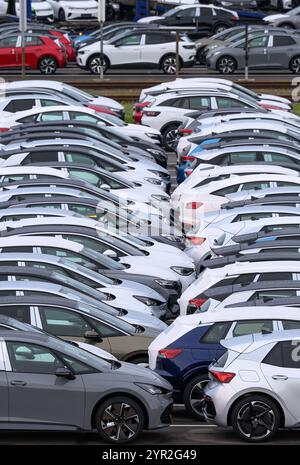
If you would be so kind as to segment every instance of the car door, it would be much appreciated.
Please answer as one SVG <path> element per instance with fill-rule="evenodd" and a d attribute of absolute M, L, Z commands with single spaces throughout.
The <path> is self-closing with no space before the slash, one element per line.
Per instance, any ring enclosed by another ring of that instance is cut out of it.
<path fill-rule="evenodd" d="M 298 401 L 300 393 L 300 341 L 294 341 L 291 340 L 278 342 L 261 363 L 261 370 L 273 392 L 280 398 L 282 402 L 289 411 L 294 418 L 296 423 L 300 420 L 300 404 Z"/>
<path fill-rule="evenodd" d="M 213 10 L 210 6 L 205 6 L 201 5 L 201 8 L 197 7 L 196 9 L 196 13 L 195 17 L 196 21 L 196 29 L 198 33 L 198 37 L 200 37 L 205 33 L 210 32 L 211 30 L 214 19 Z"/>
<path fill-rule="evenodd" d="M 18 64 L 17 57 L 17 53 L 18 35 L 13 35 L 8 37 L 0 39 L 0 67 L 4 68 L 9 67 L 16 67 Z"/>
<path fill-rule="evenodd" d="M 286 35 L 274 35 L 270 37 L 271 41 L 270 45 L 268 48 L 268 61 L 270 66 L 275 67 L 281 67 L 288 68 L 289 63 L 290 59 L 290 55 L 286 52 L 292 47 L 295 47 L 297 44 L 293 37 Z"/>
<path fill-rule="evenodd" d="M 166 54 L 170 52 L 175 52 L 175 38 L 169 33 L 158 32 L 147 32 L 145 35 L 145 42 L 141 49 L 141 62 L 147 64 L 154 64 L 158 65 L 161 58 Z"/>
<path fill-rule="evenodd" d="M 81 375 L 76 375 L 74 380 L 56 376 L 56 369 L 65 367 L 66 363 L 52 350 L 45 346 L 21 341 L 6 341 L 6 348 L 12 371 L 7 371 L 7 377 L 9 393 L 9 422 L 14 423 L 33 423 L 37 426 L 42 425 L 64 425 L 79 427 L 83 427 L 85 398 L 84 386 Z"/>
<path fill-rule="evenodd" d="M 264 35 L 265 36 L 256 37 L 249 40 L 248 47 L 248 61 L 249 67 L 254 68 L 263 68 L 268 65 L 268 44 L 271 43 L 271 37 Z"/>
<path fill-rule="evenodd" d="M 49 333 L 67 340 L 76 340 L 89 343 L 90 339 L 86 338 L 86 333 L 90 331 L 94 331 L 94 328 L 88 319 L 79 313 L 65 308 L 41 306 L 38 306 L 38 313 L 40 320 L 41 326 L 45 331 Z M 108 337 L 105 334 L 105 325 L 101 325 L 102 330 L 101 335 L 106 337 L 103 337 L 102 341 L 98 340 L 93 342 L 99 347 L 104 350 L 111 352 L 111 348 Z"/>
<path fill-rule="evenodd" d="M 112 66 L 125 65 L 123 64 L 130 65 L 140 64 L 141 60 L 141 50 L 143 45 L 144 39 L 144 35 L 139 33 L 133 33 L 123 38 L 111 45 L 109 56 L 110 61 Z"/>

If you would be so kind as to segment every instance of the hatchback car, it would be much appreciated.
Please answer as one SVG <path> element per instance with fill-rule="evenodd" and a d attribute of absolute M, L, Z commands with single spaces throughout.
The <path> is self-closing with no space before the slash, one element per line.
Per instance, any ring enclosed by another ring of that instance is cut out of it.
<path fill-rule="evenodd" d="M 97 430 L 101 438 L 105 441 L 115 443 L 125 443 L 138 437 L 144 429 L 161 428 L 170 422 L 169 413 L 172 405 L 171 386 L 165 381 L 146 369 L 112 361 L 107 361 L 70 344 L 39 333 L 9 331 L 1 331 L 1 373 L 3 377 L 2 389 L 5 401 L 2 405 L 2 427 L 6 429 L 10 427 L 26 430 L 53 430 L 54 426 L 56 430 L 87 431 Z"/>

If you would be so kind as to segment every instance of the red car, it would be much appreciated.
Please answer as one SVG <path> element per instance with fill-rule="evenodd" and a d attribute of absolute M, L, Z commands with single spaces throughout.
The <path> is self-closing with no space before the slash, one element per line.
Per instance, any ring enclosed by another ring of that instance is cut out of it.
<path fill-rule="evenodd" d="M 27 68 L 34 69 L 39 69 L 42 74 L 51 74 L 55 73 L 56 69 L 66 66 L 67 60 L 63 50 L 60 45 L 50 38 L 45 36 L 39 35 L 25 34 L 25 64 Z M 18 34 L 12 34 L 4 37 L 0 37 L 0 68 L 18 68 L 22 66 L 22 58 L 21 35 L 20 33 Z"/>

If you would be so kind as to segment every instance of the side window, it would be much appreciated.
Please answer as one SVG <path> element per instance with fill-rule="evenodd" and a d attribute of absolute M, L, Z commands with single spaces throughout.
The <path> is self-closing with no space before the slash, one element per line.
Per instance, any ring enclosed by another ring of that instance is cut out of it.
<path fill-rule="evenodd" d="M 31 323 L 30 318 L 30 310 L 29 306 L 19 306 L 14 307 L 9 306 L 5 307 L 6 306 L 1 306 L 0 310 L 0 314 L 3 315 L 13 318 L 24 323 L 28 323 L 29 324 Z"/>
<path fill-rule="evenodd" d="M 75 374 L 80 374 L 93 373 L 97 372 L 97 370 L 85 364 L 84 363 L 63 354 L 59 354 L 64 361 L 72 370 Z"/>
<path fill-rule="evenodd" d="M 297 44 L 293 38 L 286 35 L 287 36 L 274 36 L 273 39 L 273 47 L 284 47 Z"/>
<path fill-rule="evenodd" d="M 64 364 L 49 348 L 38 345 L 21 342 L 7 342 L 7 347 L 13 372 L 23 373 L 46 374 L 54 375 L 57 368 L 63 368 Z"/>
<path fill-rule="evenodd" d="M 251 221 L 262 219 L 260 218 L 265 218 L 272 217 L 272 213 L 254 213 L 252 214 L 243 214 L 237 215 L 233 221 L 233 222 L 246 221 L 253 220 Z"/>
<path fill-rule="evenodd" d="M 189 109 L 189 98 L 187 97 L 180 97 L 182 98 L 177 98 L 168 100 L 164 102 L 157 106 L 170 106 L 178 108 L 187 109 Z"/>
<path fill-rule="evenodd" d="M 225 195 L 237 192 L 239 185 L 232 185 L 234 186 L 229 186 L 225 188 L 221 189 L 218 190 L 212 193 L 213 194 L 219 196 L 225 196 Z"/>
<path fill-rule="evenodd" d="M 55 106 L 60 105 L 68 105 L 67 103 L 54 101 L 55 100 L 44 99 L 40 99 L 41 105 L 43 107 Z"/>
<path fill-rule="evenodd" d="M 181 17 L 186 18 L 194 18 L 196 13 L 196 9 L 194 8 L 189 8 L 184 10 L 179 13 Z"/>
<path fill-rule="evenodd" d="M 42 113 L 40 117 L 40 120 L 44 122 L 57 121 L 63 120 L 63 112 L 59 111 L 55 111 L 57 112 L 50 112 Z"/>
<path fill-rule="evenodd" d="M 69 210 L 77 213 L 84 216 L 95 218 L 97 218 L 97 207 L 91 207 L 83 205 L 81 205 L 69 204 L 68 207 Z"/>
<path fill-rule="evenodd" d="M 85 333 L 93 329 L 91 325 L 79 314 L 66 309 L 59 308 L 43 307 L 39 306 L 39 311 L 42 323 L 43 329 L 51 334 L 59 336 L 84 337 Z"/>
<path fill-rule="evenodd" d="M 269 38 L 269 36 L 261 36 L 263 37 L 258 37 L 254 38 L 249 41 L 249 48 L 262 47 L 267 47 L 268 42 Z"/>
<path fill-rule="evenodd" d="M 33 46 L 37 46 L 44 45 L 43 41 L 38 37 L 34 36 L 28 36 L 26 37 L 25 38 L 25 47 Z"/>
<path fill-rule="evenodd" d="M 217 107 L 220 108 L 230 108 L 237 107 L 246 108 L 250 106 L 245 103 L 241 102 L 236 99 L 234 99 L 227 97 L 216 97 Z"/>
<path fill-rule="evenodd" d="M 248 320 L 250 321 L 245 321 L 237 322 L 234 328 L 233 333 L 233 337 L 237 337 L 250 334 L 253 334 L 265 332 L 271 333 L 273 330 L 273 324 L 272 320 L 260 320 L 252 321 Z"/>
<path fill-rule="evenodd" d="M 283 355 L 283 366 L 286 368 L 300 368 L 300 340 L 298 341 L 294 340 L 296 341 L 285 341 L 281 343 L 282 347 Z"/>
<path fill-rule="evenodd" d="M 232 323 L 233 322 L 219 322 L 210 326 L 208 330 L 202 338 L 200 342 L 202 343 L 215 344 L 220 342 L 226 335 Z"/>
<path fill-rule="evenodd" d="M 283 367 L 283 360 L 282 347 L 282 343 L 277 343 L 270 351 L 262 361 L 262 363 L 269 365 L 281 367 Z"/>
<path fill-rule="evenodd" d="M 293 279 L 293 274 L 291 273 L 279 273 L 273 272 L 275 273 L 261 273 L 257 280 L 258 282 L 263 281 L 273 281 L 277 280 L 288 281 Z"/>
<path fill-rule="evenodd" d="M 283 181 L 278 181 L 275 183 L 277 187 L 281 187 L 296 186 L 300 186 L 298 185 L 300 184 L 291 182 Z"/>
<path fill-rule="evenodd" d="M 288 320 L 282 320 L 282 325 L 284 330 L 300 329 L 300 321 Z"/>
<path fill-rule="evenodd" d="M 22 123 L 31 123 L 37 121 L 39 117 L 39 114 L 35 114 L 35 115 L 26 116 L 26 117 L 18 119 L 17 122 Z"/>
<path fill-rule="evenodd" d="M 97 123 L 98 120 L 99 119 L 91 115 L 79 112 L 71 111 L 69 111 L 69 118 L 70 120 L 83 121 Z"/>
<path fill-rule="evenodd" d="M 255 190 L 268 189 L 270 186 L 270 182 L 266 182 L 260 181 L 262 182 L 254 182 L 244 183 L 242 186 L 241 190 Z"/>
<path fill-rule="evenodd" d="M 31 152 L 29 156 L 29 157 L 26 158 L 26 163 L 38 163 L 42 161 L 45 162 L 49 161 L 50 162 L 58 161 L 58 152 L 56 151 L 49 151 L 43 150 L 43 152 Z"/>
<path fill-rule="evenodd" d="M 205 109 L 210 109 L 211 107 L 211 99 L 208 97 L 204 97 L 198 96 L 200 97 L 190 97 L 189 100 L 189 108 L 192 109 L 198 110 Z"/>
<path fill-rule="evenodd" d="M 86 164 L 84 165 L 94 166 L 96 165 L 92 157 L 87 154 L 82 154 L 74 152 L 75 153 L 69 152 L 64 152 L 64 156 L 66 161 L 68 162 L 75 163 Z"/>
<path fill-rule="evenodd" d="M 35 100 L 33 99 L 19 99 L 17 100 L 12 100 L 4 109 L 4 111 L 15 113 L 20 111 L 24 111 L 32 109 L 35 105 Z"/>
<path fill-rule="evenodd" d="M 174 42 L 175 38 L 171 34 L 153 33 L 147 33 L 146 36 L 146 45 L 150 45 L 161 44 L 165 43 Z"/>
<path fill-rule="evenodd" d="M 72 169 L 72 167 L 69 171 L 73 178 L 78 178 L 91 184 L 95 186 L 98 186 L 99 183 L 102 184 L 98 175 L 94 174 L 93 172 L 85 171 L 77 169 Z M 103 181 L 103 183 L 107 183 L 105 182 Z"/>
<path fill-rule="evenodd" d="M 263 158 L 264 161 L 269 162 L 289 162 L 300 163 L 300 160 L 295 159 L 291 159 L 291 158 L 283 154 L 277 153 L 267 153 L 267 152 L 262 154 Z"/>
<path fill-rule="evenodd" d="M 135 35 L 131 35 L 118 41 L 117 44 L 119 46 L 135 46 L 140 45 L 142 35 L 140 34 L 133 34 Z"/>
<path fill-rule="evenodd" d="M 233 282 L 234 286 L 236 284 L 245 284 L 253 282 L 256 276 L 256 274 L 251 274 L 247 273 L 249 274 L 242 274 L 236 278 Z"/>
<path fill-rule="evenodd" d="M 4 38 L 0 40 L 0 48 L 12 48 L 16 47 L 16 43 L 17 43 L 18 36 L 14 35 L 16 36 L 12 36 Z"/>
<path fill-rule="evenodd" d="M 253 294 L 248 300 L 249 301 L 260 299 L 265 300 L 265 301 L 272 300 L 276 298 L 280 298 L 291 297 L 297 296 L 297 291 L 295 290 L 289 289 L 285 290 L 272 290 L 258 291 Z"/>
<path fill-rule="evenodd" d="M 111 327 L 104 323 L 100 321 L 89 318 L 89 321 L 93 326 L 99 333 L 101 335 L 104 337 L 116 337 L 121 336 L 124 334 L 123 333 L 116 329 L 112 327 Z"/>
<path fill-rule="evenodd" d="M 231 164 L 253 162 L 257 161 L 257 156 L 256 152 L 242 152 L 240 153 L 232 153 L 229 155 L 230 159 Z"/>

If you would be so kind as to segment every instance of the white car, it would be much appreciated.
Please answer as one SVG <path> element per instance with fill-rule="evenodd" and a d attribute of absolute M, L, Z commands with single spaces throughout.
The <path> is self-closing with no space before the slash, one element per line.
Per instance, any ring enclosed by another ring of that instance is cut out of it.
<path fill-rule="evenodd" d="M 39 90 L 45 92 L 45 91 L 51 96 L 55 96 L 64 99 L 66 98 L 69 103 L 69 99 L 73 100 L 74 102 L 94 109 L 98 106 L 105 107 L 118 114 L 122 114 L 124 110 L 123 106 L 115 100 L 104 96 L 95 96 L 83 90 L 62 82 L 50 80 L 43 80 L 30 79 L 26 80 L 23 80 L 1 83 L 0 88 L 1 97 L 5 97 L 5 92 L 23 91 L 29 88 L 34 93 L 39 93 Z M 95 108 L 92 108 L 94 104 Z"/>
<path fill-rule="evenodd" d="M 100 73 L 101 64 L 105 73 L 109 68 L 120 67 L 143 67 L 158 68 L 167 74 L 175 74 L 176 70 L 176 41 L 175 35 L 170 32 L 165 31 L 141 31 L 135 30 L 117 36 L 109 41 L 104 43 L 102 60 L 100 57 L 100 42 L 96 41 L 80 48 L 78 52 L 76 61 L 78 66 L 84 69 L 88 69 L 91 73 L 96 74 Z M 185 38 L 179 39 L 179 53 L 180 65 L 184 67 L 193 65 L 196 51 L 194 43 Z"/>
<path fill-rule="evenodd" d="M 265 136 L 268 139 L 280 138 L 282 140 L 297 142 L 300 140 L 300 131 L 294 126 L 290 125 L 290 120 L 278 121 L 270 121 L 266 120 L 253 120 L 250 125 L 247 120 L 243 121 L 234 121 L 219 124 L 214 127 L 205 127 L 199 132 L 194 135 L 180 138 L 177 145 L 177 154 L 179 155 L 184 153 L 185 155 L 190 154 L 195 150 L 195 154 L 197 151 L 198 143 L 196 142 L 199 137 L 207 137 L 207 139 L 213 139 L 218 137 L 218 134 L 229 132 L 239 132 L 243 131 L 247 133 L 253 131 L 253 134 Z"/>
<path fill-rule="evenodd" d="M 64 22 L 65 21 L 71 21 L 80 19 L 85 20 L 96 19 L 98 14 L 98 4 L 96 0 L 84 0 L 84 2 L 81 0 L 48 0 L 53 9 L 54 13 L 54 18 Z"/>
<path fill-rule="evenodd" d="M 277 168 L 277 174 L 274 169 L 273 175 L 266 167 L 266 174 L 259 174 L 262 170 L 262 166 L 256 175 L 249 167 L 249 174 L 239 173 L 230 177 L 211 182 L 202 186 L 192 188 L 186 192 L 182 192 L 180 197 L 172 199 L 172 205 L 180 221 L 187 226 L 193 227 L 201 221 L 202 214 L 209 211 L 218 210 L 222 204 L 226 203 L 226 199 L 231 200 L 231 195 L 237 192 L 248 191 L 264 190 L 273 187 L 280 187 L 289 186 L 293 187 L 300 186 L 300 177 L 279 174 L 283 170 L 282 166 Z"/>
<path fill-rule="evenodd" d="M 257 281 L 260 275 L 266 273 L 270 274 L 274 272 L 274 277 L 269 279 L 279 279 L 284 272 L 293 273 L 300 273 L 300 264 L 296 261 L 276 261 L 275 258 L 273 262 L 238 262 L 219 268 L 207 268 L 201 272 L 197 279 L 184 291 L 178 301 L 180 308 L 180 314 L 185 315 L 188 313 L 193 313 L 199 309 L 206 302 L 207 298 L 205 291 L 212 288 L 212 286 L 217 287 L 242 283 Z"/>
<path fill-rule="evenodd" d="M 243 108 L 251 108 L 255 109 L 259 112 L 261 107 L 254 101 L 249 100 L 247 97 L 240 96 L 226 90 L 204 90 L 188 90 L 177 93 L 172 91 L 156 96 L 152 96 L 147 99 L 147 105 L 142 110 L 141 124 L 160 130 L 162 136 L 164 145 L 168 148 L 174 148 L 176 144 L 176 132 L 178 127 L 185 121 L 186 115 L 189 111 L 217 109 L 227 107 L 240 108 L 242 113 Z"/>
<path fill-rule="evenodd" d="M 108 126 L 117 126 L 125 134 L 132 137 L 137 137 L 145 141 L 160 144 L 161 139 L 161 135 L 159 131 L 145 126 L 125 123 L 121 120 L 110 115 L 98 113 L 98 112 L 89 108 L 74 106 L 55 106 L 51 107 L 35 108 L 23 112 L 19 112 L 13 115 L 3 111 L 0 115 L 0 131 L 8 130 L 11 127 L 17 124 L 39 122 L 67 120 L 81 120 Z"/>
<path fill-rule="evenodd" d="M 176 91 L 179 90 L 189 90 L 206 86 L 207 89 L 212 89 L 219 88 L 225 90 L 225 87 L 229 91 L 240 93 L 252 100 L 254 100 L 261 104 L 261 106 L 269 109 L 273 106 L 279 109 L 291 109 L 291 101 L 285 98 L 270 94 L 258 94 L 232 81 L 220 78 L 208 77 L 198 78 L 178 78 L 173 81 L 162 83 L 142 90 L 140 96 L 140 102 L 144 102 L 152 92 L 163 94 L 165 91 L 172 90 Z"/>
<path fill-rule="evenodd" d="M 185 253 L 189 255 L 196 262 L 212 254 L 211 247 L 213 244 L 214 239 L 218 239 L 224 232 L 232 235 L 239 234 L 239 227 L 241 227 L 241 233 L 243 233 L 243 228 L 246 224 L 261 220 L 265 218 L 273 218 L 277 220 L 280 217 L 300 216 L 300 209 L 294 206 L 274 205 L 264 206 L 259 205 L 255 206 L 245 206 L 240 208 L 228 209 L 224 209 L 210 212 L 203 215 L 201 223 L 186 234 L 186 244 Z M 233 223 L 237 230 L 229 231 Z"/>
<path fill-rule="evenodd" d="M 42 21 L 53 22 L 54 18 L 53 9 L 51 5 L 51 1 L 41 0 L 32 0 L 31 2 L 31 6 L 32 14 L 36 19 Z M 19 17 L 20 15 L 20 0 L 16 0 L 15 3 L 16 12 Z"/>
<path fill-rule="evenodd" d="M 278 432 L 279 428 L 293 429 L 298 427 L 300 419 L 300 410 L 298 400 L 298 389 L 300 381 L 299 360 L 299 346 L 300 334 L 298 322 L 290 322 L 288 318 L 281 326 L 289 329 L 267 334 L 254 334 L 220 342 L 227 349 L 225 354 L 215 363 L 210 368 L 210 381 L 205 390 L 205 413 L 207 420 L 223 427 L 231 427 L 237 435 L 245 441 L 253 443 L 264 442 L 270 439 Z M 298 328 L 292 330 L 288 328 Z"/>

